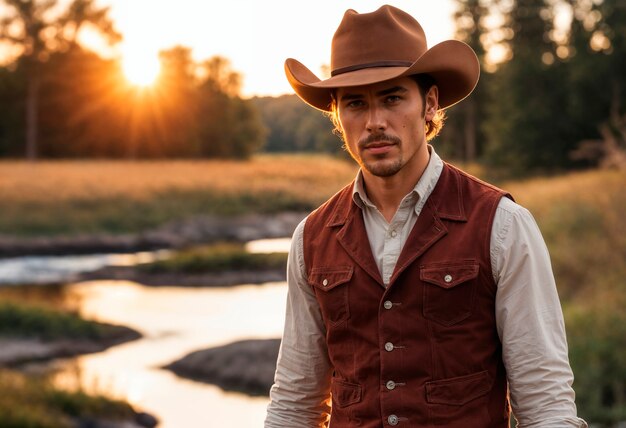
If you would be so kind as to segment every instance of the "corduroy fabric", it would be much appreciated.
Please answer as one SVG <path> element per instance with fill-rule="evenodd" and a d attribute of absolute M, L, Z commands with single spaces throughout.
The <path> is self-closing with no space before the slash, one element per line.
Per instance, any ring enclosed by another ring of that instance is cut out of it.
<path fill-rule="evenodd" d="M 496 289 L 491 270 L 489 248 L 491 227 L 498 202 L 506 193 L 445 164 L 438 182 L 426 203 L 401 253 L 389 285 L 385 288 L 370 249 L 360 208 L 352 200 L 352 184 L 345 188 L 309 216 L 304 229 L 304 256 L 308 279 L 318 300 L 327 331 L 326 339 L 333 368 L 331 428 L 400 426 L 411 427 L 508 427 L 509 412 L 506 378 L 494 314 Z"/>

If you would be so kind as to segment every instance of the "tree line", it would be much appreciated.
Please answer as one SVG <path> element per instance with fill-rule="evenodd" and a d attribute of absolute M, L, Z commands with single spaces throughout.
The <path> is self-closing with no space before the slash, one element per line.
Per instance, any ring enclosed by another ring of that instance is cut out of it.
<path fill-rule="evenodd" d="M 468 161 L 480 161 L 511 176 L 520 176 L 535 172 L 542 173 L 596 165 L 626 167 L 626 113 L 623 106 L 626 99 L 626 2 L 619 0 L 456 0 L 456 19 L 457 37 L 472 46 L 478 54 L 484 71 L 495 67 L 487 59 L 486 45 L 497 45 L 504 54 L 504 59 L 492 72 L 484 72 L 474 94 L 458 106 L 450 109 L 448 122 L 441 137 L 441 143 L 447 153 Z M 487 17 L 500 19 L 500 25 L 489 27 Z M 563 24 L 563 16 L 571 16 L 570 22 Z"/>
<path fill-rule="evenodd" d="M 226 58 L 215 57 L 200 63 L 193 62 L 190 49 L 180 46 L 161 52 L 162 73 L 152 89 L 139 89 L 126 83 L 119 62 L 102 58 L 78 45 L 76 36 L 82 25 L 94 25 L 114 43 L 119 38 L 105 8 L 96 7 L 94 0 L 72 0 L 64 12 L 45 19 L 47 9 L 58 4 L 53 0 L 0 0 L 4 6 L 0 38 L 21 51 L 13 62 L 0 69 L 0 156 L 86 157 L 216 157 L 245 158 L 260 150 L 273 152 L 306 151 L 342 152 L 342 143 L 332 132 L 332 123 L 323 115 L 292 96 L 241 99 L 240 93 L 241 75 L 231 68 Z M 624 113 L 626 64 L 626 3 L 619 0 L 456 0 L 456 38 L 467 42 L 478 54 L 484 72 L 475 91 L 467 100 L 447 110 L 447 123 L 435 144 L 446 157 L 487 164 L 493 170 L 512 176 L 597 165 L 622 166 L 626 163 L 626 117 Z M 505 57 L 497 64 L 488 55 L 495 45 Z M 558 10 L 571 16 L 570 22 L 558 25 Z"/>
<path fill-rule="evenodd" d="M 121 38 L 114 29 L 108 9 L 97 6 L 95 0 L 73 0 L 63 8 L 58 0 L 1 0 L 0 6 L 0 41 L 19 52 L 15 60 L 0 69 L 0 156 L 36 158 L 81 157 L 138 158 L 173 157 L 207 157 L 246 158 L 262 146 L 266 132 L 257 110 L 251 102 L 240 97 L 241 75 L 232 69 L 228 60 L 221 57 L 214 57 L 200 63 L 194 62 L 190 48 L 179 46 L 160 52 L 161 71 L 157 82 L 151 88 L 139 88 L 126 82 L 119 61 L 106 59 L 80 46 L 78 36 L 82 26 L 89 25 L 104 34 L 112 44 Z"/>

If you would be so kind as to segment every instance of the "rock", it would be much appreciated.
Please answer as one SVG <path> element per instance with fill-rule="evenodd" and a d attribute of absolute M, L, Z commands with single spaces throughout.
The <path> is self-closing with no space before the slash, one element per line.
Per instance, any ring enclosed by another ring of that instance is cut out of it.
<path fill-rule="evenodd" d="M 91 417 L 84 417 L 75 419 L 73 423 L 77 428 L 155 428 L 158 424 L 158 419 L 155 417 L 147 413 L 142 412 L 140 413 L 136 413 L 134 420 L 110 420 Z"/>
<path fill-rule="evenodd" d="M 268 339 L 264 340 L 247 340 L 233 343 L 223 346 L 196 351 L 164 367 L 185 378 L 217 385 L 226 390 L 237 391 L 256 396 L 263 395 L 268 395 L 273 382 L 280 343 L 280 339 Z"/>
<path fill-rule="evenodd" d="M 135 420 L 137 424 L 143 427 L 150 428 L 156 427 L 158 424 L 158 419 L 152 415 L 149 414 L 144 412 L 142 412 L 137 414 Z"/>

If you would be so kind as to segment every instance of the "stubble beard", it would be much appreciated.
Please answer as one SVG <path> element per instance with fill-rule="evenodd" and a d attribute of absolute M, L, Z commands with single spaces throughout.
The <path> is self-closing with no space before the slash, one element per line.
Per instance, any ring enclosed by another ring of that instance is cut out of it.
<path fill-rule="evenodd" d="M 399 150 L 399 157 L 394 159 L 384 159 L 389 155 L 385 154 L 377 156 L 375 157 L 378 159 L 370 161 L 364 160 L 362 156 L 357 156 L 350 148 L 348 144 L 344 144 L 353 159 L 357 162 L 362 169 L 375 176 L 380 177 L 390 177 L 398 173 L 403 168 L 404 164 L 401 150 Z M 380 135 L 372 135 L 358 142 L 358 151 L 363 152 L 366 146 L 369 144 L 381 141 L 386 141 L 394 143 L 399 148 L 401 147 L 402 141 L 397 137 L 382 134 Z"/>

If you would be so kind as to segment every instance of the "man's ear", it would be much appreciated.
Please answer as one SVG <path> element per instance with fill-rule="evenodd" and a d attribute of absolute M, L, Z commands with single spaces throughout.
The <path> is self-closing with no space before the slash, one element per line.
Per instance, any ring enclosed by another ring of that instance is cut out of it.
<path fill-rule="evenodd" d="M 426 121 L 432 121 L 438 109 L 438 88 L 436 85 L 432 85 L 428 91 L 425 96 L 425 111 L 424 116 Z"/>

